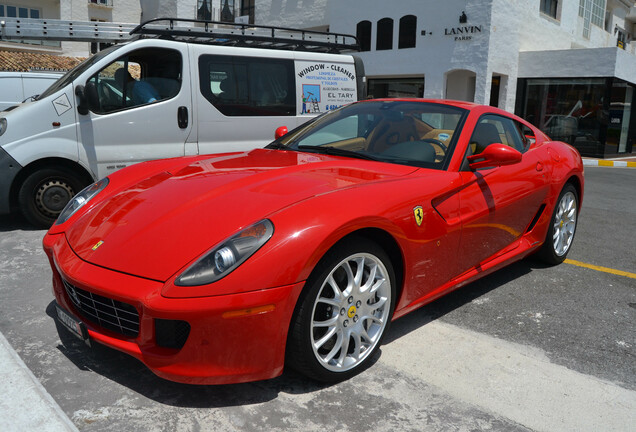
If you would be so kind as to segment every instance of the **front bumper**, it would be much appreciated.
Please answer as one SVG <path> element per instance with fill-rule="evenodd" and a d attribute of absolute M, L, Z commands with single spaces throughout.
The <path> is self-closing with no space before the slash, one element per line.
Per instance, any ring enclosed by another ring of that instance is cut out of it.
<path fill-rule="evenodd" d="M 238 294 L 193 298 L 165 298 L 160 294 L 165 283 L 141 278 L 109 270 L 87 263 L 75 255 L 66 241 L 64 234 L 46 234 L 43 243 L 53 271 L 53 292 L 59 305 L 85 322 L 90 339 L 133 356 L 141 361 L 156 375 L 169 380 L 192 384 L 227 384 L 273 378 L 281 374 L 283 369 L 288 328 L 295 305 L 304 283 L 300 283 Z M 139 318 L 138 333 L 134 336 L 126 335 L 108 326 L 103 326 L 82 311 L 71 298 L 64 282 L 81 290 L 132 306 L 137 310 Z M 158 324 L 167 322 L 188 322 L 189 333 L 181 348 L 172 348 L 158 342 Z"/>

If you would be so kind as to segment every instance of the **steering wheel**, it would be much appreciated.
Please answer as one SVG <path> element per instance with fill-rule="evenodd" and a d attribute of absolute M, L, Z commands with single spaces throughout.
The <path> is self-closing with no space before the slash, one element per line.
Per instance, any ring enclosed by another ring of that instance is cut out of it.
<path fill-rule="evenodd" d="M 444 153 L 444 154 L 448 151 L 448 147 L 441 141 L 436 139 L 428 138 L 424 138 L 426 139 L 421 139 L 418 141 L 425 142 L 426 142 L 440 147 Z"/>

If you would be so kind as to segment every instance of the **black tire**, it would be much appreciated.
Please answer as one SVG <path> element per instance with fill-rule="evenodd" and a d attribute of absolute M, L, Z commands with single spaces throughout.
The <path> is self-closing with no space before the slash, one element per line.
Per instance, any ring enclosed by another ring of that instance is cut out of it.
<path fill-rule="evenodd" d="M 388 330 L 394 309 L 396 293 L 396 280 L 392 264 L 385 251 L 375 243 L 364 238 L 355 237 L 340 243 L 333 248 L 323 257 L 310 276 L 300 297 L 290 327 L 286 357 L 287 364 L 299 372 L 318 381 L 330 383 L 346 380 L 367 368 L 371 363 Z M 351 291 L 341 289 L 355 275 L 361 276 L 358 290 L 355 280 Z M 366 286 L 374 286 L 375 290 L 364 291 Z M 339 299 L 333 284 L 339 289 Z M 327 322 L 334 324 L 329 326 L 321 324 Z M 328 358 L 333 353 L 333 360 Z M 350 273 L 345 272 L 348 266 Z"/>
<path fill-rule="evenodd" d="M 87 185 L 79 176 L 69 169 L 62 167 L 57 168 L 47 168 L 41 169 L 29 175 L 22 184 L 18 193 L 18 201 L 20 210 L 29 223 L 39 228 L 48 229 L 54 222 L 59 214 L 70 199 Z"/>
<path fill-rule="evenodd" d="M 558 198 L 550 220 L 549 226 L 544 243 L 535 256 L 549 265 L 554 265 L 562 263 L 565 259 L 571 247 L 575 233 L 578 220 L 579 201 L 578 194 L 575 187 L 571 184 L 567 183 L 562 190 Z M 560 240 L 566 240 L 561 244 L 555 247 L 555 237 L 559 237 Z"/>

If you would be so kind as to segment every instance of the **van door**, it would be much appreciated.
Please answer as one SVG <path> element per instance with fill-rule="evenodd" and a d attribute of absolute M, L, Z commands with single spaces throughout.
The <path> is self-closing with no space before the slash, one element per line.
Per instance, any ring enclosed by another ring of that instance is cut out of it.
<path fill-rule="evenodd" d="M 99 179 L 125 166 L 145 160 L 164 158 L 184 155 L 184 147 L 192 126 L 191 114 L 192 110 L 188 54 L 186 44 L 175 44 L 170 48 L 147 47 L 128 52 L 101 69 L 86 81 L 85 94 L 88 101 L 89 112 L 85 115 L 78 114 L 78 132 L 81 152 L 83 148 L 91 170 Z"/>
<path fill-rule="evenodd" d="M 232 51 L 218 50 L 229 54 L 211 54 L 208 47 L 193 46 L 193 57 L 199 73 L 198 78 L 199 82 L 195 83 L 198 117 L 198 132 L 199 154 L 205 154 L 232 151 L 242 151 L 264 146 L 273 140 L 275 129 L 280 126 L 295 127 L 298 121 L 296 117 L 296 89 L 294 71 L 294 62 L 289 53 L 281 53 L 278 59 L 268 52 L 259 57 L 256 53 L 242 54 L 238 48 Z"/>

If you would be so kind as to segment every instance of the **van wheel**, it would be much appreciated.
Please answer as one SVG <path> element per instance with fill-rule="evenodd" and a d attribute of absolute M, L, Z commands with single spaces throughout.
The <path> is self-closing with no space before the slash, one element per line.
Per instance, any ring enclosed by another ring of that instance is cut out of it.
<path fill-rule="evenodd" d="M 20 210 L 29 223 L 39 228 L 49 229 L 71 198 L 85 186 L 83 181 L 72 171 L 64 168 L 45 168 L 30 174 L 22 184 L 19 190 L 18 199 Z"/>

